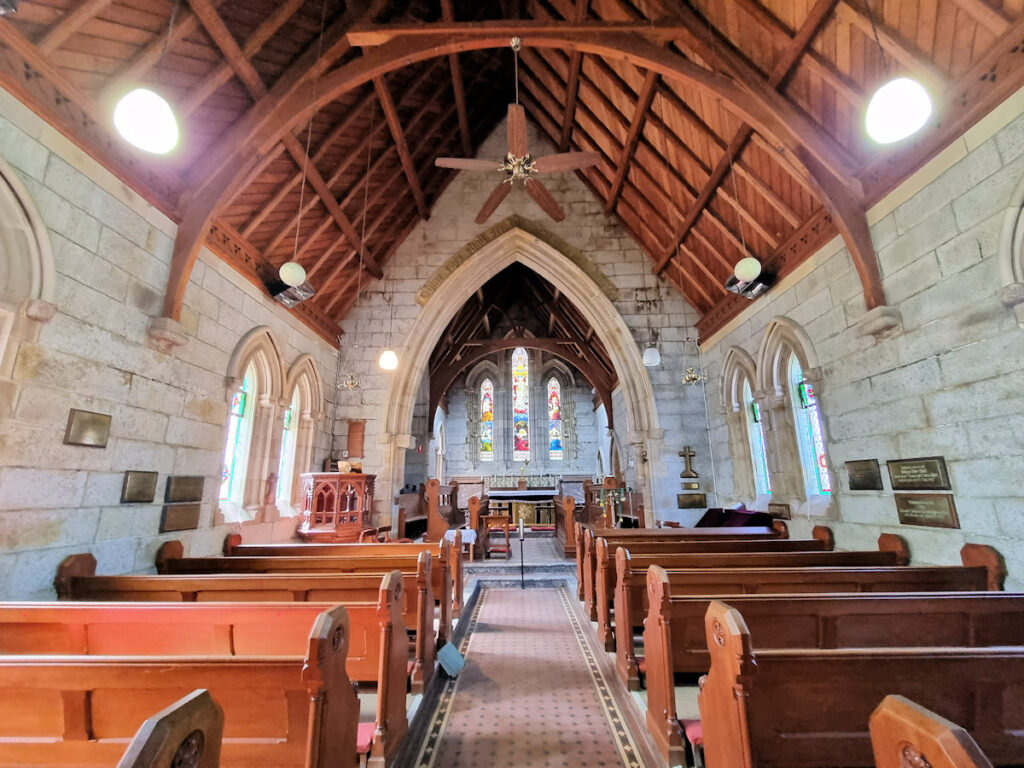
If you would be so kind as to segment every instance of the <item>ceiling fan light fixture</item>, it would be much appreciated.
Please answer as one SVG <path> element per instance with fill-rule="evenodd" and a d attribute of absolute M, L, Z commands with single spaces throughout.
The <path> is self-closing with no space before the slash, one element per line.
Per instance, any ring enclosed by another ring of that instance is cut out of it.
<path fill-rule="evenodd" d="M 123 96 L 116 105 L 113 114 L 113 121 L 117 130 L 126 141 L 136 147 L 152 154 L 166 154 L 178 146 L 179 132 L 177 120 L 168 102 L 161 96 L 152 90 L 140 87 L 133 90 Z"/>
<path fill-rule="evenodd" d="M 869 137 L 879 144 L 890 144 L 909 137 L 924 127 L 932 113 L 932 101 L 926 89 L 916 80 L 906 77 L 898 77 L 884 84 L 876 91 L 870 100 L 865 113 L 865 128 Z"/>
<path fill-rule="evenodd" d="M 393 371 L 397 369 L 399 360 L 396 353 L 392 349 L 388 348 L 383 351 L 379 357 L 378 364 L 381 369 L 387 371 Z"/>

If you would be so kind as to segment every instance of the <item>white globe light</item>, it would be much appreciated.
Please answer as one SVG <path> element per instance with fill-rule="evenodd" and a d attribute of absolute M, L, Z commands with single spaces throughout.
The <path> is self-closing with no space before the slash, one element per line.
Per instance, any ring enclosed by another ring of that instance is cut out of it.
<path fill-rule="evenodd" d="M 760 275 L 762 270 L 761 265 L 758 259 L 751 257 L 747 257 L 740 260 L 736 265 L 734 270 L 734 274 L 738 281 L 749 282 L 755 279 Z"/>
<path fill-rule="evenodd" d="M 115 107 L 113 117 L 114 125 L 125 140 L 144 151 L 156 154 L 165 154 L 178 145 L 179 133 L 177 121 L 168 102 L 155 92 L 145 88 L 138 88 L 123 96 Z"/>
<path fill-rule="evenodd" d="M 914 134 L 924 126 L 932 112 L 932 103 L 929 95 L 922 85 L 909 78 L 902 77 L 890 81 L 879 88 L 872 97 L 868 105 L 865 116 L 865 127 L 868 134 L 873 140 L 881 144 L 893 143 Z"/>
<path fill-rule="evenodd" d="M 293 287 L 301 285 L 306 281 L 306 271 L 298 262 L 290 261 L 285 263 L 280 267 L 279 272 L 280 279 L 286 284 Z"/>
<path fill-rule="evenodd" d="M 386 371 L 392 371 L 396 369 L 398 365 L 398 359 L 396 353 L 390 349 L 386 349 L 381 354 L 378 361 L 378 364 L 380 368 Z"/>
<path fill-rule="evenodd" d="M 661 364 L 661 355 L 656 345 L 651 344 L 643 351 L 642 360 L 644 367 L 655 367 Z"/>

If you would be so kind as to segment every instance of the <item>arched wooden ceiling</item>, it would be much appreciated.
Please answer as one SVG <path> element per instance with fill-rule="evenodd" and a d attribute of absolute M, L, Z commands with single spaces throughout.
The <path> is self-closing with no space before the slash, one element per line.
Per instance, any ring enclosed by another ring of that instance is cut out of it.
<path fill-rule="evenodd" d="M 318 294 L 293 311 L 332 342 L 340 320 L 454 176 L 432 164 L 438 155 L 472 155 L 502 118 L 512 92 L 511 54 L 496 42 L 517 33 L 524 37 L 519 86 L 530 119 L 561 149 L 599 150 L 603 162 L 579 175 L 652 260 L 701 312 L 700 332 L 706 336 L 746 305 L 721 287 L 738 259 L 752 254 L 780 274 L 791 270 L 839 230 L 849 246 L 870 307 L 885 302 L 863 212 L 1024 82 L 1024 0 L 870 0 L 744 0 L 363 0 L 21 0 L 17 14 L 0 20 L 0 82 L 182 225 L 164 312 L 175 317 L 198 244 L 205 243 L 259 283 L 295 254 L 306 267 Z M 888 72 L 917 74 L 936 97 L 936 119 L 917 139 L 886 150 L 862 137 L 862 114 L 868 96 Z M 182 150 L 159 160 L 132 151 L 111 133 L 108 114 L 117 95 L 139 82 L 166 94 L 184 122 Z M 425 36 L 448 43 L 449 54 L 392 59 L 372 80 L 330 97 L 303 125 L 280 132 L 259 133 L 282 105 L 321 100 L 327 82 L 345 77 L 345 67 L 377 51 L 414 49 Z M 636 50 L 661 49 L 669 68 L 640 68 L 631 55 L 598 55 L 595 40 L 636 41 Z M 663 73 L 684 66 L 748 95 L 749 105 Z M 790 141 L 742 121 L 746 106 L 790 134 Z M 235 152 L 235 180 L 215 190 L 208 181 Z M 557 43 L 528 46 L 548 30 Z"/>

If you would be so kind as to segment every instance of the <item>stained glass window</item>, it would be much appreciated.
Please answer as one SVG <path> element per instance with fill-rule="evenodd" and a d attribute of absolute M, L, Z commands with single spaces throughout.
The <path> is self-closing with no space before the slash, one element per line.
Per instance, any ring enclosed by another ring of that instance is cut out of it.
<path fill-rule="evenodd" d="M 760 410 L 758 404 L 754 401 L 748 381 L 744 380 L 743 385 L 743 399 L 746 409 L 748 433 L 757 495 L 771 494 L 770 474 L 768 470 L 766 448 Z"/>
<path fill-rule="evenodd" d="M 790 365 L 790 380 L 796 427 L 805 479 L 806 490 L 810 494 L 831 494 L 831 487 L 828 473 L 820 415 L 812 384 L 804 379 L 803 371 L 797 358 L 793 354 Z"/>
<path fill-rule="evenodd" d="M 554 460 L 561 460 L 563 456 L 563 443 L 562 420 L 560 399 L 560 382 L 553 377 L 549 381 L 547 386 L 549 433 L 549 459 Z"/>
<path fill-rule="evenodd" d="M 254 394 L 256 375 L 254 367 L 250 364 L 244 376 L 241 389 L 233 394 L 232 398 L 224 460 L 219 496 L 219 500 L 242 502 L 252 426 L 254 406 Z"/>
<path fill-rule="evenodd" d="M 287 503 L 291 503 L 291 493 L 294 481 L 295 462 L 298 432 L 298 424 L 301 405 L 299 388 L 297 386 L 290 404 L 283 414 L 283 429 L 278 474 L 276 498 Z"/>
<path fill-rule="evenodd" d="M 493 408 L 494 388 L 491 379 L 485 379 L 481 385 L 480 392 L 480 461 L 494 461 L 494 423 Z"/>
<path fill-rule="evenodd" d="M 513 418 L 513 461 L 524 461 L 530 459 L 529 416 L 529 385 L 528 356 L 525 348 L 518 347 L 513 352 L 511 360 L 512 364 Z"/>

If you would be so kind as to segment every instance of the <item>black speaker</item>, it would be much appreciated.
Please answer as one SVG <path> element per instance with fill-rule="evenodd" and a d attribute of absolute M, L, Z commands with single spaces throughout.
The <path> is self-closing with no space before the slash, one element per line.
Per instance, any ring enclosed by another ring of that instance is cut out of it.
<path fill-rule="evenodd" d="M 750 281 L 741 281 L 734 275 L 730 275 L 724 286 L 728 291 L 735 293 L 748 299 L 752 300 L 763 294 L 773 285 L 775 277 L 772 273 L 762 272 L 758 277 Z"/>

